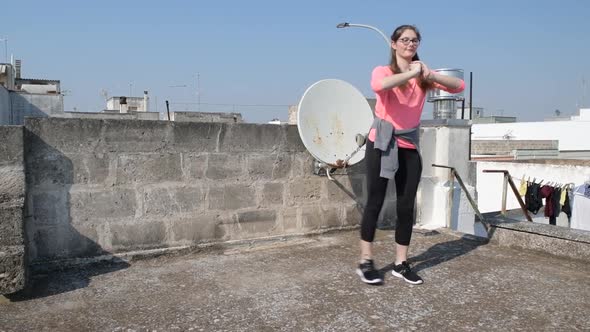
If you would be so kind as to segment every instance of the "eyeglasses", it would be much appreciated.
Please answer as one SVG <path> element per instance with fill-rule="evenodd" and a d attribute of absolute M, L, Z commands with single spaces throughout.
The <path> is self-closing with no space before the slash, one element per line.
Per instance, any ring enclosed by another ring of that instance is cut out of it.
<path fill-rule="evenodd" d="M 404 45 L 409 45 L 410 43 L 410 42 L 415 44 L 418 45 L 420 44 L 420 40 L 416 38 L 415 39 L 411 39 L 406 37 L 405 38 L 401 38 L 397 40 L 402 43 Z"/>

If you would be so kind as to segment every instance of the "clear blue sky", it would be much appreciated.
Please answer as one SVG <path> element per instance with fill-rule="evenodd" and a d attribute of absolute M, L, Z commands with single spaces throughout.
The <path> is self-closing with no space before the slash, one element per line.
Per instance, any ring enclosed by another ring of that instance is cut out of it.
<path fill-rule="evenodd" d="M 8 37 L 8 53 L 23 61 L 23 75 L 27 78 L 59 79 L 69 95 L 65 97 L 65 110 L 98 111 L 106 106 L 100 91 L 104 89 L 111 96 L 134 94 L 140 96 L 143 90 L 149 90 L 153 111 L 156 97 L 159 111 L 164 111 L 164 100 L 171 100 L 173 111 L 190 107 L 180 102 L 196 103 L 197 72 L 200 78 L 201 111 L 240 111 L 248 121 L 261 122 L 277 117 L 287 120 L 287 107 L 282 105 L 296 104 L 307 87 L 319 79 L 338 78 L 350 82 L 368 97 L 373 95 L 368 85 L 373 66 L 388 63 L 389 51 L 383 39 L 374 31 L 359 28 L 335 29 L 336 24 L 344 21 L 375 26 L 389 35 L 398 24 L 416 24 L 424 37 L 418 54 L 432 68 L 452 67 L 464 69 L 467 81 L 470 70 L 474 73 L 474 104 L 485 108 L 487 114 L 515 115 L 521 120 L 539 120 L 552 115 L 557 108 L 564 114 L 575 114 L 578 102 L 590 108 L 590 26 L 587 21 L 590 10 L 590 1 L 582 0 L 545 1 L 521 0 L 474 1 L 470 0 L 442 1 L 333 1 L 329 0 L 273 1 L 256 0 L 246 1 L 120 1 L 44 1 L 8 0 L 1 4 L 0 38 Z M 586 80 L 586 97 L 583 101 L 582 78 Z M 4 45 L 0 42 L 0 58 L 4 61 Z M 279 105 L 251 107 L 252 104 Z M 218 106 L 205 104 L 225 104 L 238 106 Z"/>

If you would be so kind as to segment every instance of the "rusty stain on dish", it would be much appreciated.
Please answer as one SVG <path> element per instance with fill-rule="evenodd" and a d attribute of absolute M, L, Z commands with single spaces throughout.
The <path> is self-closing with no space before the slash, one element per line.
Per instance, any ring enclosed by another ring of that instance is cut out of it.
<path fill-rule="evenodd" d="M 341 159 L 337 159 L 335 163 L 336 164 L 330 164 L 330 166 L 337 168 L 343 168 L 347 167 L 347 163 L 343 160 Z"/>
<path fill-rule="evenodd" d="M 334 142 L 337 144 L 341 144 L 344 133 L 343 130 L 343 124 L 341 120 L 338 116 L 338 114 L 334 114 L 332 120 L 332 131 L 335 135 Z"/>
<path fill-rule="evenodd" d="M 316 133 L 313 139 L 313 142 L 319 145 L 321 145 L 323 142 L 318 128 L 316 126 Z"/>

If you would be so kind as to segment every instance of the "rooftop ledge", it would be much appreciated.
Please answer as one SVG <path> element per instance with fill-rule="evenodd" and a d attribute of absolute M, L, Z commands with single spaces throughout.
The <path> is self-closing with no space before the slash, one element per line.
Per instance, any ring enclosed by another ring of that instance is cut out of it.
<path fill-rule="evenodd" d="M 557 226 L 517 220 L 500 215 L 485 215 L 486 221 L 491 227 L 490 236 L 490 242 L 503 246 L 540 251 L 556 256 L 565 257 L 578 260 L 590 261 L 590 232 Z"/>

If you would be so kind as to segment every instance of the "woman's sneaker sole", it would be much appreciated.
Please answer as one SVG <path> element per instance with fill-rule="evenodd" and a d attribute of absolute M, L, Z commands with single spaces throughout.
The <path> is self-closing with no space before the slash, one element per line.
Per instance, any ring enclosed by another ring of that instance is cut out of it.
<path fill-rule="evenodd" d="M 378 284 L 383 282 L 384 281 L 380 278 L 375 279 L 371 280 L 366 279 L 364 276 L 364 275 L 360 268 L 359 270 L 357 267 L 356 272 L 359 276 L 360 276 L 362 281 L 368 284 Z"/>
<path fill-rule="evenodd" d="M 397 277 L 402 279 L 408 283 L 415 285 L 422 284 L 423 282 L 423 280 L 416 281 L 412 281 L 407 279 L 401 274 L 396 272 L 397 271 L 392 270 L 391 272 L 393 276 Z"/>

